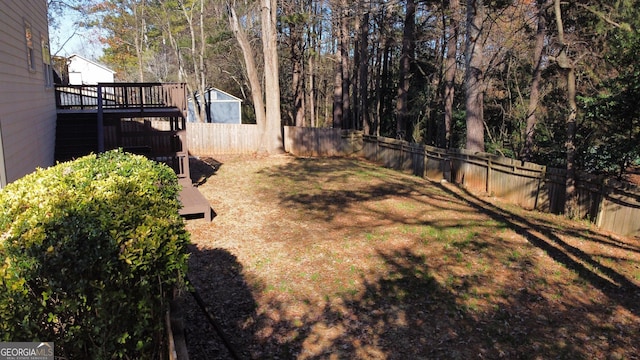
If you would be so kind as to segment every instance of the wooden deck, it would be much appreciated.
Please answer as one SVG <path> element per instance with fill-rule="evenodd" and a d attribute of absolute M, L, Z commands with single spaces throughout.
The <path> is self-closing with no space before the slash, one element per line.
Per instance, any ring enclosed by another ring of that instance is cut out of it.
<path fill-rule="evenodd" d="M 96 147 L 98 152 L 118 148 L 144 155 L 155 160 L 164 162 L 174 169 L 183 188 L 178 197 L 183 205 L 179 214 L 188 219 L 201 217 L 210 222 L 215 214 L 206 198 L 191 184 L 186 139 L 186 126 L 187 106 L 186 85 L 182 83 L 101 83 L 97 85 L 75 85 L 56 86 L 56 101 L 58 117 L 57 136 L 74 145 L 82 143 L 82 132 L 78 130 L 78 123 L 85 128 L 84 122 L 90 122 L 89 127 L 93 127 L 89 141 L 98 143 L 89 147 L 92 151 Z M 150 120 L 156 118 L 167 119 L 168 128 L 163 130 L 152 128 Z M 75 154 L 82 151 L 84 147 L 69 156 L 73 157 L 87 154 Z M 70 123 L 69 127 L 63 128 L 64 123 L 61 118 Z M 56 144 L 57 153 L 63 147 Z M 68 134 L 62 134 L 63 129 Z"/>

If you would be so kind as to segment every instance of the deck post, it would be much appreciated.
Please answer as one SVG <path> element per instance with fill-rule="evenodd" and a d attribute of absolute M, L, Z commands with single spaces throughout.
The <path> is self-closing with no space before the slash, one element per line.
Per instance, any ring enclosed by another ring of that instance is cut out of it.
<path fill-rule="evenodd" d="M 104 126 L 103 109 L 102 86 L 101 84 L 98 84 L 97 89 L 97 107 L 98 105 L 97 114 L 97 129 L 98 151 L 99 153 L 103 153 L 105 149 L 104 140 Z"/>

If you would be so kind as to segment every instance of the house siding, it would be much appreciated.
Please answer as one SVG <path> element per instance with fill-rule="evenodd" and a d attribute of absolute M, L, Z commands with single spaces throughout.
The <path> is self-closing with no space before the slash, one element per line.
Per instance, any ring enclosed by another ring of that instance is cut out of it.
<path fill-rule="evenodd" d="M 52 166 L 54 159 L 56 113 L 54 89 L 46 86 L 41 43 L 41 36 L 48 42 L 47 5 L 46 0 L 3 0 L 0 4 L 0 129 L 2 137 L 0 154 L 4 161 L 4 181 L 11 182 L 33 171 L 38 167 Z M 29 68 L 27 60 L 27 47 L 25 37 L 25 21 L 29 23 L 33 34 L 33 48 L 34 70 Z"/>

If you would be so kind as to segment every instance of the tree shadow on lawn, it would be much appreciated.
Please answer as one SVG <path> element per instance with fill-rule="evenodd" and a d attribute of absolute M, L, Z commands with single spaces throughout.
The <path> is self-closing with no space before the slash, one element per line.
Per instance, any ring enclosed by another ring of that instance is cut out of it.
<path fill-rule="evenodd" d="M 451 199 L 449 206 L 469 205 L 469 209 L 460 209 L 464 211 L 476 211 L 504 224 L 526 238 L 531 244 L 543 250 L 559 263 L 572 270 L 637 316 L 640 316 L 640 288 L 626 277 L 615 270 L 594 259 L 591 255 L 577 247 L 569 244 L 557 235 L 558 231 L 574 237 L 631 252 L 640 253 L 640 247 L 589 230 L 579 232 L 574 229 L 557 229 L 553 224 L 540 221 L 531 221 L 513 212 L 500 208 L 461 188 L 457 191 L 438 183 L 403 177 L 399 182 L 388 169 L 384 169 L 353 159 L 300 159 L 295 164 L 270 170 L 267 174 L 272 177 L 281 177 L 294 178 L 298 182 L 311 182 L 315 181 L 348 183 L 348 177 L 364 173 L 373 176 L 372 171 L 386 172 L 381 183 L 362 189 L 349 189 L 323 190 L 315 194 L 298 193 L 294 194 L 280 194 L 281 202 L 284 206 L 297 206 L 317 214 L 325 214 L 327 221 L 331 221 L 336 213 L 348 211 L 351 204 L 359 206 L 367 201 L 399 196 L 426 203 L 436 211 L 444 209 L 435 205 L 423 196 L 432 198 L 440 193 L 444 194 Z M 383 218 L 405 224 L 419 224 L 445 228 L 448 224 L 439 224 L 403 218 L 390 218 L 383 210 L 368 208 L 368 212 L 376 212 Z M 440 191 L 426 190 L 425 186 L 438 189 Z"/>
<path fill-rule="evenodd" d="M 574 271 L 582 278 L 600 290 L 612 300 L 624 307 L 636 316 L 640 316 L 640 288 L 626 277 L 615 270 L 597 261 L 589 254 L 583 251 L 578 247 L 570 245 L 559 237 L 553 224 L 546 224 L 539 221 L 531 221 L 521 216 L 492 204 L 463 188 L 459 188 L 460 192 L 453 191 L 445 186 L 437 185 L 459 200 L 467 202 L 470 206 L 498 221 L 503 222 L 523 236 L 533 245 L 541 249 L 557 262 Z M 623 243 L 611 238 L 605 238 L 591 232 L 587 234 L 580 234 L 573 231 L 563 231 L 573 236 L 584 237 L 588 241 L 594 241 L 607 246 L 614 246 L 627 251 L 637 252 L 638 250 L 635 246 Z"/>
<path fill-rule="evenodd" d="M 447 197 L 452 205 L 485 214 L 499 224 L 496 228 L 508 227 L 523 235 L 533 245 L 601 291 L 608 299 L 563 300 L 567 297 L 565 284 L 552 284 L 545 295 L 529 285 L 533 281 L 539 281 L 533 273 L 533 259 L 514 257 L 520 278 L 507 282 L 498 294 L 479 291 L 497 280 L 480 271 L 457 277 L 449 265 L 407 247 L 391 251 L 378 250 L 373 254 L 383 261 L 387 270 L 376 277 L 361 275 L 362 290 L 356 293 L 346 292 L 314 308 L 315 297 L 291 299 L 265 296 L 270 292 L 261 281 L 261 274 L 247 271 L 227 249 L 192 249 L 192 283 L 219 319 L 229 338 L 243 358 L 318 359 L 332 358 L 389 359 L 425 358 L 430 359 L 505 358 L 516 359 L 555 358 L 580 359 L 603 358 L 635 358 L 639 350 L 636 343 L 640 330 L 638 323 L 626 323 L 620 319 L 618 305 L 629 311 L 633 317 L 638 317 L 638 287 L 624 276 L 596 261 L 592 256 L 562 240 L 553 224 L 538 220 L 530 220 L 489 203 L 466 191 L 417 180 L 404 185 L 388 179 L 372 189 L 321 191 L 313 195 L 279 193 L 282 206 L 298 206 L 312 213 L 327 211 L 353 211 L 350 205 L 400 194 L 426 203 L 424 186 L 432 188 L 426 195 Z M 317 162 L 306 160 L 262 173 L 272 178 L 280 176 L 304 182 L 346 181 L 354 175 L 368 176 L 368 166 L 348 175 L 339 172 L 354 164 L 350 161 L 322 166 Z M 191 359 L 226 359 L 230 357 L 216 336 L 190 336 L 198 343 L 189 342 L 189 333 L 215 334 L 202 315 L 187 318 L 187 338 Z M 508 252 L 509 243 L 488 243 L 480 236 L 467 242 L 452 242 L 452 248 L 466 255 L 466 251 L 478 250 L 489 257 L 494 252 Z M 445 229 L 460 223 L 436 224 L 408 219 L 392 219 L 410 224 L 420 223 Z M 309 305 L 311 311 L 293 316 L 290 309 L 302 303 Z M 617 241 L 595 234 L 592 239 L 607 243 Z M 368 209 L 382 218 L 387 215 L 379 209 Z M 557 299 L 548 297 L 549 292 L 557 294 Z M 339 199 L 339 208 L 330 204 Z M 334 217 L 325 217 L 330 223 Z"/>
<path fill-rule="evenodd" d="M 205 184 L 210 177 L 215 175 L 219 170 L 223 163 L 217 160 L 210 157 L 201 157 L 189 156 L 190 178 L 193 185 L 197 187 Z"/>
<path fill-rule="evenodd" d="M 636 350 L 632 330 L 625 328 L 610 328 L 599 319 L 586 316 L 575 322 L 576 313 L 599 313 L 606 310 L 597 306 L 561 307 L 524 288 L 509 289 L 491 311 L 478 311 L 463 305 L 462 301 L 476 282 L 492 281 L 481 276 L 470 279 L 461 279 L 451 286 L 443 286 L 433 277 L 439 270 L 429 264 L 433 261 L 408 249 L 378 254 L 390 268 L 388 274 L 374 281 L 364 280 L 364 292 L 357 295 L 345 295 L 340 301 L 325 305 L 310 314 L 294 317 L 288 316 L 289 304 L 273 298 L 267 305 L 267 310 L 257 314 L 257 305 L 252 294 L 263 292 L 264 288 L 250 288 L 247 278 L 259 275 L 243 273 L 242 268 L 233 255 L 222 249 L 194 251 L 193 256 L 209 266 L 192 282 L 211 310 L 219 318 L 226 334 L 243 359 L 416 359 L 450 359 L 495 358 L 524 359 L 547 358 L 586 359 L 610 356 L 614 358 L 632 358 Z M 227 359 L 232 358 L 201 315 L 187 319 L 187 339 L 191 359 Z M 192 344 L 190 338 L 206 339 Z M 201 332 L 212 335 L 203 338 Z M 199 337 L 189 333 L 200 332 Z"/>
<path fill-rule="evenodd" d="M 315 218 L 331 223 L 338 216 L 352 210 L 354 206 L 361 206 L 370 201 L 381 201 L 395 197 L 402 197 L 422 202 L 421 197 L 428 196 L 432 199 L 439 200 L 446 197 L 449 206 L 465 205 L 465 202 L 455 200 L 439 189 L 435 188 L 425 192 L 420 188 L 425 183 L 417 182 L 393 170 L 386 169 L 354 159 L 334 158 L 329 159 L 299 158 L 294 163 L 270 168 L 260 171 L 261 175 L 265 176 L 278 186 L 265 194 L 279 198 L 279 204 L 285 208 L 301 209 Z M 395 217 L 381 209 L 367 207 L 366 211 L 388 221 L 395 221 L 409 225 L 419 223 L 406 218 Z M 364 187 L 352 187 L 352 178 L 359 180 L 364 179 L 371 182 Z M 430 206 L 435 211 L 445 209 L 432 202 Z M 287 179 L 289 183 L 284 183 L 278 179 Z M 440 228 L 441 224 L 431 224 Z M 331 184 L 338 184 L 332 188 Z"/>
<path fill-rule="evenodd" d="M 204 302 L 208 311 L 218 322 L 223 331 L 222 335 L 217 332 L 215 327 L 209 321 L 205 312 L 190 293 L 183 293 L 180 298 L 180 305 L 183 309 L 185 328 L 185 336 L 190 359 L 227 359 L 232 358 L 232 352 L 224 343 L 223 336 L 230 342 L 234 349 L 242 358 L 249 358 L 250 354 L 245 345 L 251 343 L 251 336 L 239 326 L 255 313 L 256 305 L 251 292 L 242 274 L 242 266 L 237 260 L 235 256 L 223 249 L 211 249 L 199 250 L 192 244 L 191 249 L 189 280 L 192 288 Z"/>

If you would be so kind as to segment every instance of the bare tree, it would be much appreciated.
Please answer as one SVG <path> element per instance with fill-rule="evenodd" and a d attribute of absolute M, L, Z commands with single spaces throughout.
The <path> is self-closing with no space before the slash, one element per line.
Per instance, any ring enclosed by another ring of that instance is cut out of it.
<path fill-rule="evenodd" d="M 453 120 L 453 109 L 455 94 L 455 78 L 457 67 L 457 58 L 458 38 L 460 22 L 460 5 L 459 0 L 449 0 L 448 4 L 447 19 L 447 33 L 446 46 L 447 50 L 445 63 L 444 76 L 444 125 L 439 134 L 438 143 L 440 147 L 448 148 L 451 144 L 450 143 Z"/>
<path fill-rule="evenodd" d="M 262 150 L 268 153 L 275 153 L 283 151 L 281 115 L 280 104 L 279 67 L 279 63 L 276 26 L 277 26 L 277 0 L 261 0 L 262 11 L 261 12 L 261 19 L 262 39 L 265 68 L 265 80 L 266 124 L 262 140 Z"/>
<path fill-rule="evenodd" d="M 356 65 L 359 69 L 358 74 L 358 95 L 357 110 L 358 112 L 357 123 L 364 128 L 366 133 L 370 133 L 371 125 L 369 110 L 369 93 L 368 89 L 369 61 L 369 33 L 370 29 L 369 22 L 371 7 L 371 0 L 360 0 L 358 8 L 362 10 L 362 19 L 359 30 L 358 52 L 359 56 L 359 60 Z"/>
<path fill-rule="evenodd" d="M 471 151 L 480 152 L 484 152 L 484 120 L 483 113 L 484 109 L 483 88 L 484 83 L 483 64 L 483 48 L 482 44 L 483 28 L 483 24 L 485 16 L 484 0 L 468 0 L 467 7 L 467 25 L 465 59 L 465 92 L 466 98 L 465 102 L 467 131 L 466 148 Z"/>
<path fill-rule="evenodd" d="M 406 5 L 402 43 L 402 51 L 400 59 L 400 74 L 396 106 L 397 113 L 396 126 L 396 137 L 400 139 L 412 140 L 412 130 L 409 126 L 408 107 L 409 94 L 411 79 L 411 65 L 415 56 L 415 24 L 416 4 L 414 0 L 406 0 Z"/>
<path fill-rule="evenodd" d="M 534 132 L 537 121 L 536 112 L 538 107 L 540 96 L 540 84 L 542 77 L 543 52 L 545 44 L 545 40 L 547 31 L 546 26 L 546 10 L 551 4 L 551 0 L 537 0 L 537 30 L 535 38 L 535 45 L 533 54 L 534 70 L 531 83 L 531 87 L 528 107 L 526 117 L 525 141 L 523 154 L 525 159 L 529 160 L 532 154 L 534 143 Z"/>
<path fill-rule="evenodd" d="M 291 93 L 292 107 L 288 116 L 291 120 L 290 122 L 296 126 L 305 126 L 306 103 L 305 70 L 305 52 L 307 43 L 304 38 L 305 34 L 305 29 L 308 25 L 310 18 L 309 14 L 305 8 L 305 2 L 298 0 L 290 0 L 282 3 L 282 14 L 280 22 L 282 27 L 286 29 L 289 52 L 289 57 L 291 72 L 291 84 L 290 89 Z"/>
<path fill-rule="evenodd" d="M 245 64 L 245 67 L 251 91 L 251 97 L 253 102 L 256 118 L 256 124 L 264 134 L 266 127 L 266 115 L 263 95 L 262 84 L 260 80 L 260 76 L 256 62 L 256 55 L 250 43 L 248 38 L 240 24 L 235 8 L 235 3 L 227 3 L 229 20 L 230 26 L 241 50 Z"/>
<path fill-rule="evenodd" d="M 158 22 L 162 25 L 171 45 L 178 63 L 179 80 L 185 81 L 188 91 L 192 98 L 194 106 L 194 114 L 198 122 L 204 122 L 206 118 L 205 92 L 206 88 L 206 75 L 204 62 L 206 43 L 204 36 L 204 0 L 180 0 L 176 3 L 168 0 L 161 0 L 162 11 L 158 13 Z M 176 25 L 178 14 L 180 19 L 186 23 L 186 31 L 188 35 L 189 46 L 186 55 L 181 44 L 181 38 L 182 34 L 180 26 Z"/>
<path fill-rule="evenodd" d="M 348 93 L 345 94 L 345 88 L 348 92 L 348 84 L 345 84 L 345 74 L 347 73 L 348 59 L 348 50 L 347 46 L 348 40 L 348 34 L 344 34 L 347 30 L 346 22 L 348 9 L 346 0 L 341 0 L 332 11 L 334 18 L 334 37 L 338 39 L 338 45 L 334 81 L 333 104 L 333 128 L 343 128 L 346 126 L 345 119 L 345 115 L 348 104 L 344 104 L 344 100 L 348 98 Z"/>
<path fill-rule="evenodd" d="M 554 9 L 557 31 L 557 39 L 559 51 L 554 60 L 563 73 L 566 83 L 566 94 L 569 113 L 566 119 L 566 140 L 565 144 L 566 154 L 566 166 L 567 170 L 566 181 L 565 214 L 570 217 L 577 216 L 578 207 L 576 189 L 576 171 L 575 167 L 576 153 L 576 146 L 575 142 L 576 132 L 577 105 L 576 98 L 576 84 L 575 65 L 568 55 L 568 51 L 569 45 L 566 41 L 560 0 L 554 0 Z"/>

